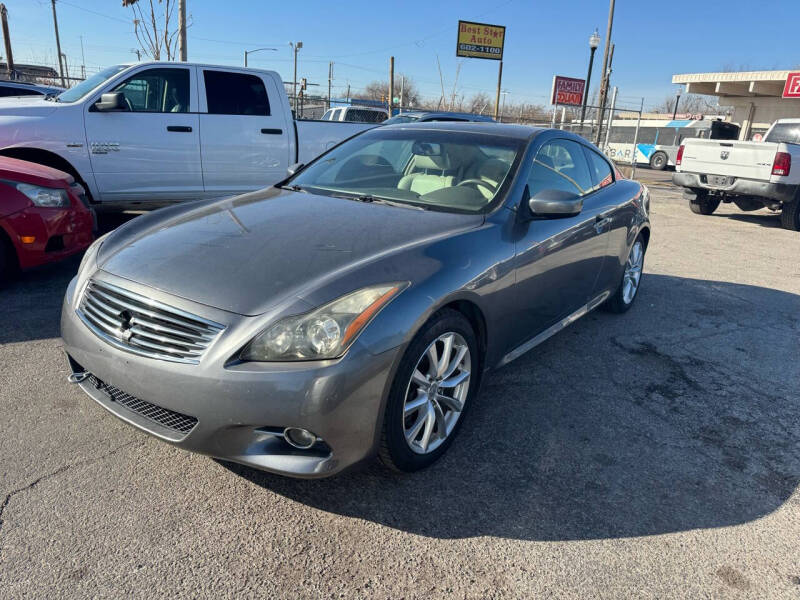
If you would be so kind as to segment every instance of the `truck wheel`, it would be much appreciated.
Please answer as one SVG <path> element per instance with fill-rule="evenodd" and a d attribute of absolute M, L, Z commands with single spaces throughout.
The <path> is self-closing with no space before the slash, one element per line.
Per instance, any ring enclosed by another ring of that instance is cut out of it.
<path fill-rule="evenodd" d="M 668 159 L 667 155 L 663 152 L 657 152 L 650 158 L 650 167 L 655 170 L 663 170 L 667 167 L 668 163 Z"/>
<path fill-rule="evenodd" d="M 781 224 L 783 228 L 793 231 L 800 231 L 800 196 L 796 196 L 791 202 L 784 202 L 781 214 Z"/>
<path fill-rule="evenodd" d="M 691 211 L 696 214 L 711 215 L 720 204 L 720 199 L 716 197 L 711 197 L 704 191 L 700 191 L 700 192 L 687 194 Z"/>

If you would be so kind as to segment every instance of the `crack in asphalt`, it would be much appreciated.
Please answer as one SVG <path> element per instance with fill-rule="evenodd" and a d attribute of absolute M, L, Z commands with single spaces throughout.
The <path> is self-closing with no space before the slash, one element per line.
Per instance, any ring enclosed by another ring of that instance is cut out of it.
<path fill-rule="evenodd" d="M 132 440 L 114 448 L 108 452 L 100 456 L 64 465 L 49 473 L 42 475 L 26 485 L 11 491 L 5 497 L 0 507 L 0 540 L 2 536 L 4 522 L 3 515 L 5 510 L 13 496 L 33 489 L 42 482 L 61 474 L 75 467 L 83 466 L 99 462 L 125 448 L 138 443 L 145 443 L 141 440 Z M 2 555 L 2 546 L 0 543 L 0 558 Z"/>

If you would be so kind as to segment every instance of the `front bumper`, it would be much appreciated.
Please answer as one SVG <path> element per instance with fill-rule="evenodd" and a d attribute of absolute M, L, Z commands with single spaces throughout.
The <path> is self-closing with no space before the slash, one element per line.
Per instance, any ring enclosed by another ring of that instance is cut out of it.
<path fill-rule="evenodd" d="M 0 220 L 0 225 L 7 233 L 12 240 L 17 254 L 20 268 L 25 269 L 61 260 L 86 249 L 93 241 L 94 218 L 91 211 L 82 207 L 78 208 L 49 208 L 29 207 Z M 28 243 L 22 243 L 22 237 L 33 237 L 35 241 Z"/>
<path fill-rule="evenodd" d="M 703 189 L 732 196 L 746 196 L 763 198 L 779 202 L 788 202 L 792 200 L 797 190 L 797 185 L 783 184 L 737 178 L 728 186 L 719 187 L 703 182 L 701 174 L 685 172 L 676 172 L 673 176 L 672 180 L 675 185 L 687 188 Z"/>
<path fill-rule="evenodd" d="M 250 363 L 228 364 L 231 352 L 225 349 L 227 330 L 217 338 L 197 365 L 168 362 L 135 355 L 113 347 L 92 333 L 80 319 L 72 302 L 76 283 L 74 278 L 67 291 L 62 308 L 62 335 L 73 372 L 84 370 L 95 375 L 79 383 L 84 392 L 119 418 L 167 442 L 185 449 L 285 475 L 312 478 L 332 475 L 373 455 L 379 442 L 384 403 L 392 374 L 401 353 L 400 347 L 375 356 L 356 341 L 344 357 L 337 360 L 288 363 Z M 314 433 L 322 440 L 309 450 L 295 449 L 277 434 L 287 427 L 301 427 Z M 163 426 L 149 417 L 155 409 L 165 409 L 197 420 L 187 433 Z M 194 313 L 219 320 L 222 316 L 213 309 L 197 305 Z M 153 290 L 159 300 L 175 303 L 177 299 Z M 122 402 L 118 393 L 126 395 Z"/>

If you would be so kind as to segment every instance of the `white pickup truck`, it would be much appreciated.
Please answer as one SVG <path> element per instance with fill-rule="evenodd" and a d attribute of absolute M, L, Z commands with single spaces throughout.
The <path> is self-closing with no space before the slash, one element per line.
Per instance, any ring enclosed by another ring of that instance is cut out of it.
<path fill-rule="evenodd" d="M 774 123 L 760 142 L 689 139 L 679 148 L 676 160 L 676 172 L 673 177 L 673 183 L 685 188 L 691 210 L 698 214 L 711 215 L 722 202 L 734 202 L 741 210 L 749 211 L 767 208 L 773 211 L 781 211 L 781 223 L 784 228 L 800 232 L 800 132 L 800 119 L 780 119 Z"/>
<path fill-rule="evenodd" d="M 281 78 L 276 72 L 188 63 L 151 62 L 108 67 L 74 87 L 52 97 L 0 98 L 0 154 L 51 166 L 72 174 L 87 190 L 96 208 L 108 209 L 153 207 L 176 201 L 235 194 L 265 187 L 285 178 L 289 164 L 304 163 L 339 142 L 375 124 L 294 120 Z"/>

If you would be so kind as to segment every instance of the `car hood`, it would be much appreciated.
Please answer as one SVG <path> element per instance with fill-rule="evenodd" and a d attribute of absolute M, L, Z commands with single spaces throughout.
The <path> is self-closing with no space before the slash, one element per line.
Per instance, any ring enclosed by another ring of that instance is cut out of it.
<path fill-rule="evenodd" d="M 0 98 L 0 116 L 44 116 L 48 115 L 59 108 L 58 102 L 44 100 L 44 96 L 22 96 L 20 97 L 8 97 Z"/>
<path fill-rule="evenodd" d="M 484 216 L 418 210 L 271 188 L 265 190 L 184 210 L 166 209 L 162 216 L 155 213 L 135 219 L 108 237 L 101 250 L 97 263 L 104 271 L 203 304 L 245 315 L 261 314 L 282 299 L 292 296 L 302 297 L 318 288 L 324 281 L 392 253 L 480 225 Z"/>

